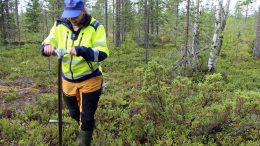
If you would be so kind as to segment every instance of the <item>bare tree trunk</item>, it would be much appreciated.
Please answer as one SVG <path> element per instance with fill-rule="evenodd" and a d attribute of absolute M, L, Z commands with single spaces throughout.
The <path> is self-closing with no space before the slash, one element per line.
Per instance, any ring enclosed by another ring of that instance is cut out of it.
<path fill-rule="evenodd" d="M 223 19 L 221 25 L 221 32 L 223 32 L 225 28 L 229 12 L 230 0 L 227 0 L 227 1 L 224 11 Z M 223 42 L 223 38 L 224 38 L 222 33 L 220 33 L 219 41 L 221 41 L 219 43 L 217 55 L 219 56 L 219 54 L 220 54 Z"/>
<path fill-rule="evenodd" d="M 5 43 L 11 43 L 9 42 L 11 37 L 10 31 L 11 33 L 10 28 L 10 19 L 9 8 L 9 4 L 8 0 L 5 0 L 5 9 L 4 7 L 5 11 L 5 15 L 6 13 L 5 17 L 6 23 L 6 28 L 5 32 L 7 36 L 6 37 L 5 41 L 7 42 Z"/>
<path fill-rule="evenodd" d="M 187 0 L 187 4 L 186 8 L 187 8 L 186 20 L 186 24 L 185 37 L 185 42 L 183 54 L 182 67 L 183 67 L 181 75 L 184 76 L 185 76 L 186 72 L 186 68 L 187 62 L 189 58 L 188 55 L 189 55 L 188 53 L 188 49 L 189 33 L 189 21 L 190 5 L 190 0 Z"/>
<path fill-rule="evenodd" d="M 150 21 L 151 21 L 150 13 L 151 15 L 150 10 L 150 1 L 152 0 L 147 0 L 147 15 L 146 15 L 148 19 L 147 25 L 148 29 L 148 34 L 150 34 L 151 29 L 150 25 L 151 27 L 150 23 L 151 25 Z"/>
<path fill-rule="evenodd" d="M 246 4 L 246 10 L 245 21 L 245 25 L 247 23 L 248 13 L 249 7 L 248 9 L 249 5 L 250 4 Z"/>
<path fill-rule="evenodd" d="M 148 20 L 149 22 L 148 5 L 148 0 L 145 0 L 144 3 L 144 8 L 145 6 L 144 10 L 145 8 L 144 15 L 144 28 L 145 32 L 144 37 L 144 44 L 146 51 L 146 64 L 148 63 L 149 57 L 149 33 L 148 35 L 149 31 L 149 25 Z"/>
<path fill-rule="evenodd" d="M 0 33 L 1 31 L 0 35 L 1 39 L 4 39 L 6 35 L 5 34 L 5 27 L 4 22 L 5 24 L 4 13 L 4 8 L 5 4 L 4 6 L 5 3 L 1 0 L 0 1 L 0 19 L 3 21 L 0 21 Z M 0 43 L 2 43 L 1 41 Z"/>
<path fill-rule="evenodd" d="M 143 29 L 141 25 L 138 25 L 138 44 L 141 44 L 142 43 L 141 39 L 142 41 L 141 36 L 141 30 Z M 142 14 L 141 4 L 139 2 L 138 7 L 138 12 L 139 14 Z M 141 15 L 139 17 L 139 20 L 137 21 L 143 21 L 141 19 L 143 18 L 140 18 Z"/>
<path fill-rule="evenodd" d="M 18 36 L 19 46 L 21 41 L 20 30 L 20 25 L 19 20 L 18 7 L 18 2 L 19 4 L 18 0 L 15 0 L 15 9 L 16 19 L 16 23 L 18 31 Z"/>
<path fill-rule="evenodd" d="M 178 30 L 179 16 L 179 0 L 177 0 L 176 3 L 176 21 L 174 30 L 175 32 L 174 31 L 175 41 L 175 46 L 177 46 L 177 42 L 178 34 L 177 36 Z"/>
<path fill-rule="evenodd" d="M 212 42 L 212 47 L 209 58 L 208 63 L 208 71 L 211 72 L 215 67 L 217 63 L 217 59 L 218 55 L 217 57 L 219 42 L 219 36 L 221 32 L 221 15 L 223 0 L 219 0 L 218 3 L 216 10 L 216 14 L 215 15 L 216 19 L 215 26 L 215 30 L 212 41 L 213 43 Z"/>
<path fill-rule="evenodd" d="M 126 2 L 123 0 L 122 0 L 121 5 L 121 11 L 122 9 L 121 14 L 121 21 L 122 19 L 121 23 L 122 25 L 120 26 L 126 26 L 126 18 L 127 20 L 126 15 Z M 122 39 L 120 40 L 125 41 L 126 27 L 122 27 L 121 32 Z"/>
<path fill-rule="evenodd" d="M 126 1 L 124 4 L 125 9 L 124 20 L 124 26 L 127 26 L 127 20 L 128 20 L 127 16 L 129 12 L 127 10 L 128 4 Z M 128 31 L 127 27 L 124 27 L 124 41 L 127 41 L 127 31 Z"/>
<path fill-rule="evenodd" d="M 150 4 L 150 17 L 151 31 L 150 30 L 151 34 L 154 34 L 154 17 L 155 19 L 154 15 L 155 17 L 154 12 L 154 0 L 149 0 L 151 1 Z"/>
<path fill-rule="evenodd" d="M 156 21 L 156 35 L 159 36 L 159 2 L 160 1 L 156 0 L 156 16 L 157 14 Z"/>
<path fill-rule="evenodd" d="M 106 37 L 108 37 L 108 0 L 105 0 L 105 20 L 106 26 L 105 24 L 106 32 Z"/>
<path fill-rule="evenodd" d="M 113 21 L 112 19 L 113 23 L 113 42 L 115 42 L 115 17 L 114 19 L 115 15 L 115 11 L 114 13 L 115 7 L 114 9 L 115 5 L 114 0 L 113 1 L 113 5 L 112 3 L 113 7 L 113 11 L 112 14 L 113 12 L 112 17 Z"/>
<path fill-rule="evenodd" d="M 259 14 L 258 19 L 256 31 L 256 37 L 253 53 L 253 55 L 257 57 L 260 57 L 260 7 L 257 9 L 259 9 L 258 12 L 258 16 Z"/>
<path fill-rule="evenodd" d="M 123 16 L 124 14 L 124 10 L 123 6 L 124 0 L 122 0 L 120 3 L 120 14 L 119 12 L 120 21 L 121 25 L 120 23 L 121 29 L 120 30 L 121 42 L 125 41 L 123 39 L 124 36 L 123 35 L 124 28 L 123 26 L 124 22 L 124 18 Z"/>
<path fill-rule="evenodd" d="M 121 31 L 120 33 L 121 29 L 121 24 L 120 26 L 121 22 L 120 17 L 121 0 L 116 0 L 116 47 L 120 47 L 121 41 L 121 35 L 120 37 Z"/>
<path fill-rule="evenodd" d="M 200 0 L 196 0 L 196 6 L 195 19 L 193 31 L 192 47 L 192 55 L 195 63 L 194 64 L 195 69 L 198 70 L 199 64 L 199 62 L 198 57 L 196 51 L 197 53 L 197 46 L 199 42 L 199 31 L 198 33 L 199 25 L 200 5 Z"/>

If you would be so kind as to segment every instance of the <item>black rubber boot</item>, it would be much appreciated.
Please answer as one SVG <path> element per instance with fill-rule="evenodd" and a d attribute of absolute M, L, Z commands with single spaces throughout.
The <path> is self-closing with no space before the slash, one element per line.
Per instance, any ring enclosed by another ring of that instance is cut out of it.
<path fill-rule="evenodd" d="M 77 142 L 79 145 L 80 146 L 90 146 L 91 144 L 93 131 L 85 131 L 81 130 L 80 129 L 79 134 L 77 138 Z"/>

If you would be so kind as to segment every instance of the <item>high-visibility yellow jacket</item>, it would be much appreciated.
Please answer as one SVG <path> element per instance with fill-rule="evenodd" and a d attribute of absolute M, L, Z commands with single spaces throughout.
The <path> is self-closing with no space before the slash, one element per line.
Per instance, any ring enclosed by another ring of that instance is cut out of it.
<path fill-rule="evenodd" d="M 78 82 L 76 81 L 81 81 L 85 80 L 94 76 L 102 75 L 101 69 L 100 62 L 107 58 L 109 55 L 109 51 L 107 47 L 105 30 L 103 25 L 102 25 L 96 20 L 92 17 L 86 14 L 84 25 L 78 31 L 74 31 L 71 24 L 68 20 L 64 19 L 60 19 L 56 21 L 50 32 L 49 36 L 44 40 L 42 48 L 46 45 L 52 45 L 53 47 L 68 50 L 74 46 L 77 52 L 77 56 L 72 56 L 68 54 L 63 56 L 62 64 L 62 68 L 63 78 L 69 81 Z"/>

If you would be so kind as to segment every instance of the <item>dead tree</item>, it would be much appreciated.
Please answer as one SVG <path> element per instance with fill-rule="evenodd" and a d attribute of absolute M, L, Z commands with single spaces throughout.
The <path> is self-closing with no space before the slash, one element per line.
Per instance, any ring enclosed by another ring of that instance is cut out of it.
<path fill-rule="evenodd" d="M 187 7 L 186 22 L 185 37 L 185 41 L 182 58 L 180 59 L 182 59 L 181 64 L 182 68 L 182 72 L 181 75 L 184 76 L 186 75 L 186 69 L 187 61 L 190 61 L 187 59 L 191 59 L 189 57 L 188 49 L 189 35 L 189 17 L 190 13 L 189 15 L 190 11 L 190 0 L 187 0 L 187 4 L 186 9 Z M 192 64 L 191 67 L 192 69 Z"/>
<path fill-rule="evenodd" d="M 190 55 L 188 47 L 189 37 L 189 27 L 190 23 L 189 25 L 190 17 L 189 19 L 190 11 L 190 0 L 187 0 L 187 4 L 186 6 L 187 10 L 186 19 L 185 36 L 185 42 L 183 50 L 181 53 L 180 59 L 178 61 L 176 65 L 173 69 L 174 70 L 178 68 L 179 66 L 181 69 L 181 75 L 184 76 L 186 75 L 186 66 L 188 61 L 190 64 L 190 68 L 192 68 L 192 64 L 191 62 Z"/>
<path fill-rule="evenodd" d="M 200 0 L 196 0 L 196 9 L 195 16 L 194 20 L 195 19 L 193 27 L 193 33 L 192 46 L 191 51 L 192 49 L 192 54 L 194 62 L 194 66 L 195 70 L 198 70 L 199 64 L 199 62 L 198 57 L 196 51 L 197 53 L 197 47 L 199 39 L 199 30 L 198 32 L 199 27 L 199 23 L 200 7 Z"/>

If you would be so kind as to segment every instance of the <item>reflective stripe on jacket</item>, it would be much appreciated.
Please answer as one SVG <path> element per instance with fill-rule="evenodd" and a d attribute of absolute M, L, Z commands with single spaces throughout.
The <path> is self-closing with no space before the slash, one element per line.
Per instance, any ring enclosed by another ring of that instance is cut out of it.
<path fill-rule="evenodd" d="M 44 40 L 43 44 L 49 44 L 56 48 L 62 48 L 60 49 L 70 50 L 74 46 L 77 52 L 77 56 L 72 56 L 68 54 L 63 56 L 62 69 L 64 79 L 73 80 L 79 80 L 91 74 L 97 70 L 97 69 L 101 70 L 100 62 L 109 56 L 109 51 L 107 47 L 105 30 L 103 25 L 102 25 L 97 21 L 93 18 L 87 14 L 86 21 L 83 26 L 77 31 L 73 31 L 72 26 L 69 21 L 65 19 L 61 19 L 56 21 L 50 32 L 49 36 Z"/>

